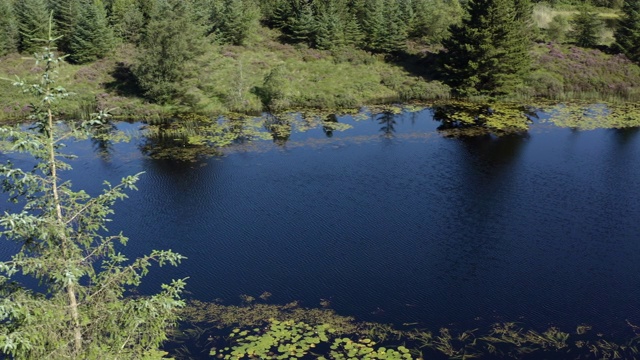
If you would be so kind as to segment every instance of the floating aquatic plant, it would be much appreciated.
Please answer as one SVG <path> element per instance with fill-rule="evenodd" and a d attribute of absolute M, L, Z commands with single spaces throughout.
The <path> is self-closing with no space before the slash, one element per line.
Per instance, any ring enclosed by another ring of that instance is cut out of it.
<path fill-rule="evenodd" d="M 432 108 L 434 119 L 443 123 L 438 129 L 443 132 L 448 136 L 453 136 L 478 135 L 492 133 L 500 135 L 510 133 L 527 131 L 530 123 L 528 116 L 528 108 L 517 104 L 501 102 L 492 102 L 447 101 L 443 102 L 435 103 Z"/>
<path fill-rule="evenodd" d="M 244 306 L 227 306 L 216 303 L 195 302 L 191 303 L 183 312 L 182 317 L 191 324 L 208 330 L 191 332 L 207 339 L 204 345 L 211 354 L 230 359 L 254 358 L 269 359 L 283 358 L 366 359 L 398 359 L 447 358 L 451 359 L 500 358 L 523 359 L 556 358 L 631 359 L 639 357 L 640 328 L 628 322 L 634 336 L 622 342 L 605 339 L 603 335 L 591 333 L 591 326 L 583 324 L 577 326 L 574 332 L 565 332 L 553 326 L 543 331 L 528 329 L 514 322 L 495 323 L 489 327 L 458 331 L 448 328 L 442 328 L 435 333 L 417 326 L 402 330 L 388 324 L 356 321 L 353 317 L 340 316 L 330 309 L 303 308 L 296 302 L 283 305 L 276 305 L 253 302 Z"/>
<path fill-rule="evenodd" d="M 548 105 L 540 108 L 548 114 L 548 118 L 544 120 L 550 122 L 557 126 L 573 128 L 584 130 L 590 130 L 600 128 L 621 128 L 636 127 L 640 126 L 640 104 L 636 103 L 605 103 L 589 104 L 572 103 L 568 104 L 562 104 Z"/>

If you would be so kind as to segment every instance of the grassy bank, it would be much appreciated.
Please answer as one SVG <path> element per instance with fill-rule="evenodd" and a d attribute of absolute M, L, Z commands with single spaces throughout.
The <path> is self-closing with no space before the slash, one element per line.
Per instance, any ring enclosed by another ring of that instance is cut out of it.
<path fill-rule="evenodd" d="M 60 69 L 59 83 L 76 95 L 64 103 L 63 113 L 68 117 L 85 118 L 96 109 L 111 109 L 113 114 L 122 118 L 145 119 L 186 111 L 209 115 L 223 115 L 233 113 L 258 113 L 265 109 L 259 94 L 267 75 L 275 69 L 279 69 L 278 87 L 281 93 L 278 105 L 280 110 L 319 109 L 327 111 L 398 102 L 439 100 L 449 98 L 451 89 L 437 81 L 427 80 L 435 73 L 436 55 L 432 49 L 418 44 L 411 45 L 409 53 L 393 57 L 378 55 L 351 48 L 334 51 L 323 51 L 300 45 L 284 44 L 278 40 L 280 32 L 263 27 L 243 46 L 208 44 L 205 53 L 197 59 L 197 71 L 186 84 L 189 90 L 183 104 L 162 106 L 148 102 L 141 94 L 132 72 L 138 53 L 133 45 L 121 45 L 107 58 L 85 65 L 67 64 Z M 532 71 L 525 80 L 524 86 L 511 97 L 523 102 L 536 98 L 565 101 L 575 99 L 618 101 L 640 101 L 640 67 L 619 55 L 611 55 L 597 49 L 584 49 L 572 45 L 548 42 L 534 44 L 532 48 Z M 27 94 L 17 94 L 10 81 L 0 81 L 0 119 L 20 119 L 26 116 L 30 99 Z M 17 53 L 0 58 L 0 78 L 36 78 L 42 69 L 29 58 Z"/>
<path fill-rule="evenodd" d="M 197 59 L 197 71 L 188 82 L 187 101 L 181 105 L 163 106 L 150 103 L 141 96 L 132 72 L 137 56 L 136 49 L 130 45 L 121 45 L 109 57 L 87 65 L 64 65 L 60 71 L 59 82 L 76 95 L 64 105 L 63 112 L 71 116 L 85 116 L 96 108 L 113 109 L 113 114 L 125 117 L 146 118 L 178 111 L 193 111 L 204 114 L 253 113 L 263 111 L 263 105 L 257 93 L 267 75 L 275 68 L 281 68 L 283 77 L 280 81 L 283 96 L 282 103 L 287 109 L 312 108 L 328 110 L 403 101 L 445 98 L 449 96 L 449 88 L 438 82 L 431 82 L 410 73 L 401 66 L 385 61 L 383 56 L 371 54 L 362 50 L 348 49 L 331 52 L 284 44 L 277 40 L 279 32 L 265 28 L 244 46 L 209 44 L 204 54 Z M 16 53 L 0 58 L 0 77 L 9 79 L 37 77 L 41 70 L 32 60 Z M 10 81 L 2 81 L 0 85 L 0 103 L 3 107 L 1 118 L 19 118 L 27 113 L 28 95 L 16 96 Z"/>

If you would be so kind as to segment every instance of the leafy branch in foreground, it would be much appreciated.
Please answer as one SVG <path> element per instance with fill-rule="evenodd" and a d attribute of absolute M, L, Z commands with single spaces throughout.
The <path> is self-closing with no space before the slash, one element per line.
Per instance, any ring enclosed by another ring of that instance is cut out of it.
<path fill-rule="evenodd" d="M 0 150 L 32 155 L 35 166 L 28 172 L 9 162 L 0 165 L 0 184 L 12 202 L 22 205 L 20 212 L 6 212 L 0 216 L 0 235 L 19 244 L 21 249 L 8 261 L 0 262 L 0 354 L 18 359 L 71 358 L 83 359 L 126 358 L 160 358 L 165 354 L 157 349 L 166 338 L 166 330 L 177 321 L 176 309 L 184 305 L 180 295 L 185 284 L 183 279 L 162 286 L 162 292 L 152 296 L 133 298 L 125 296 L 128 289 L 138 286 L 152 263 L 177 265 L 184 257 L 171 251 L 153 251 L 149 255 L 130 261 L 116 249 L 119 244 L 126 244 L 127 240 L 122 234 L 106 235 L 106 224 L 113 211 L 111 207 L 116 201 L 126 198 L 125 190 L 133 190 L 140 174 L 126 177 L 115 187 L 105 181 L 105 188 L 100 195 L 93 197 L 83 191 L 72 191 L 71 182 L 60 179 L 59 172 L 71 168 L 64 160 L 73 157 L 62 152 L 65 140 L 86 139 L 103 121 L 89 121 L 79 124 L 55 122 L 57 102 L 70 94 L 54 83 L 61 60 L 55 53 L 55 39 L 49 30 L 42 52 L 36 55 L 36 61 L 45 67 L 39 83 L 31 85 L 19 80 L 14 83 L 40 100 L 31 104 L 31 125 L 28 129 L 14 128 L 0 128 Z M 37 288 L 31 279 L 39 280 Z M 24 285 L 18 282 L 26 278 Z"/>

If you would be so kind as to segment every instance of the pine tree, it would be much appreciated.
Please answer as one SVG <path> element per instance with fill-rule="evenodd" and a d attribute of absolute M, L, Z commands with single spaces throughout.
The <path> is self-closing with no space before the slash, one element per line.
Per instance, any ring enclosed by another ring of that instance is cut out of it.
<path fill-rule="evenodd" d="M 18 34 L 19 36 L 16 20 L 13 11 L 12 1 L 8 0 L 0 0 L 0 56 L 2 56 L 17 50 L 18 40 Z"/>
<path fill-rule="evenodd" d="M 451 37 L 443 42 L 446 49 L 443 66 L 444 79 L 459 95 L 475 95 L 479 94 L 494 95 L 505 94 L 513 90 L 516 85 L 521 82 L 523 76 L 529 69 L 528 40 L 521 29 L 523 25 L 522 21 L 516 18 L 515 4 L 513 0 L 470 0 L 468 4 L 468 15 L 463 21 L 461 25 L 453 25 L 450 30 Z"/>
<path fill-rule="evenodd" d="M 602 21 L 598 18 L 598 14 L 594 12 L 589 4 L 585 4 L 580 7 L 579 13 L 571 20 L 572 30 L 570 36 L 577 45 L 581 47 L 594 47 L 598 45 L 600 38 L 600 32 L 603 25 Z"/>
<path fill-rule="evenodd" d="M 14 8 L 18 26 L 19 34 L 19 38 L 18 51 L 23 52 L 32 53 L 40 50 L 42 45 L 38 39 L 44 39 L 47 35 L 47 25 L 49 17 L 49 11 L 45 0 L 21 0 L 14 3 Z"/>
<path fill-rule="evenodd" d="M 616 41 L 613 47 L 633 61 L 640 62 L 640 1 L 636 0 L 625 0 L 622 11 L 622 17 L 619 22 L 615 32 L 615 37 Z"/>
<path fill-rule="evenodd" d="M 101 0 L 82 0 L 82 5 L 78 22 L 75 27 L 69 46 L 71 60 L 76 63 L 84 63 L 94 61 L 104 56 L 110 52 L 114 45 L 114 40 L 113 33 L 108 23 L 105 7 Z"/>
<path fill-rule="evenodd" d="M 149 297 L 125 298 L 125 292 L 138 286 L 152 263 L 177 265 L 183 257 L 170 251 L 157 251 L 131 261 L 116 249 L 128 240 L 122 235 L 108 235 L 106 227 L 115 202 L 126 197 L 125 190 L 135 189 L 137 175 L 124 178 L 120 184 L 112 186 L 107 183 L 101 195 L 92 197 L 83 191 L 73 191 L 70 182 L 62 179 L 62 172 L 71 168 L 64 161 L 70 155 L 62 153 L 63 142 L 75 138 L 87 138 L 95 128 L 100 128 L 108 121 L 104 113 L 79 126 L 55 124 L 56 103 L 70 94 L 55 83 L 59 60 L 56 56 L 51 32 L 47 31 L 46 41 L 36 59 L 44 68 L 40 83 L 32 84 L 16 81 L 17 85 L 34 95 L 30 128 L 0 128 L 0 147 L 4 150 L 30 155 L 37 166 L 27 172 L 8 162 L 0 166 L 0 181 L 10 200 L 23 207 L 22 211 L 0 214 L 0 237 L 6 241 L 14 241 L 20 245 L 19 250 L 7 261 L 0 263 L 0 357 L 11 359 L 160 359 L 164 353 L 157 349 L 167 337 L 165 331 L 177 321 L 176 310 L 183 305 L 180 295 L 185 283 L 179 280 L 163 286 L 160 293 Z M 38 281 L 41 286 L 33 287 L 34 281 Z"/>
<path fill-rule="evenodd" d="M 138 83 L 145 92 L 145 96 L 151 100 L 160 103 L 167 103 L 171 101 L 178 101 L 186 92 L 184 81 L 190 76 L 191 66 L 195 58 L 203 52 L 204 28 L 193 21 L 192 10 L 188 3 L 181 0 L 167 0 L 163 7 L 159 9 L 159 15 L 153 18 L 148 25 L 144 36 L 139 45 L 140 55 L 134 71 Z"/>

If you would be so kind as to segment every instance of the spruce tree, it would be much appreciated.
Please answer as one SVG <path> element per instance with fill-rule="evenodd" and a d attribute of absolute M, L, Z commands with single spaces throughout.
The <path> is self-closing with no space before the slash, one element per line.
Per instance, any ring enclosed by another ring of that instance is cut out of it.
<path fill-rule="evenodd" d="M 49 11 L 47 5 L 46 0 L 19 0 L 14 3 L 14 7 L 19 31 L 19 39 L 18 50 L 21 52 L 32 53 L 40 50 L 42 45 L 38 39 L 45 39 L 47 35 L 47 26 L 49 19 Z"/>
<path fill-rule="evenodd" d="M 56 33 L 62 36 L 58 43 L 58 49 L 66 53 L 71 53 L 70 45 L 77 26 L 81 18 L 81 12 L 82 8 L 81 4 L 81 0 L 49 0 L 49 6 L 52 11 L 56 29 Z"/>
<path fill-rule="evenodd" d="M 0 0 L 0 56 L 2 56 L 17 50 L 18 40 L 18 30 L 16 20 L 13 11 L 13 6 L 11 0 Z"/>
<path fill-rule="evenodd" d="M 134 72 L 138 83 L 143 90 L 146 97 L 153 101 L 160 103 L 167 103 L 171 101 L 179 101 L 186 92 L 184 81 L 191 76 L 191 66 L 195 58 L 203 53 L 204 31 L 201 25 L 194 22 L 192 10 L 188 3 L 181 0 L 168 0 L 158 9 L 159 15 L 150 20 L 144 35 L 139 44 L 139 57 Z"/>
<path fill-rule="evenodd" d="M 404 30 L 407 35 L 414 26 L 415 16 L 413 2 L 413 0 L 398 0 L 398 4 L 400 13 L 400 18 L 404 25 Z"/>
<path fill-rule="evenodd" d="M 361 47 L 364 36 L 361 28 L 358 22 L 356 14 L 349 11 L 346 15 L 345 23 L 344 28 L 344 37 L 345 45 L 357 47 Z"/>
<path fill-rule="evenodd" d="M 453 24 L 458 23 L 461 19 L 463 10 L 458 0 L 413 0 L 414 16 L 412 26 L 408 29 L 410 37 L 420 38 L 423 41 L 432 44 L 439 44 L 441 41 L 449 36 L 449 27 Z"/>
<path fill-rule="evenodd" d="M 381 42 L 380 40 L 378 49 L 384 52 L 391 53 L 397 52 L 402 50 L 406 47 L 407 31 L 408 25 L 405 21 L 410 19 L 404 19 L 403 16 L 402 8 L 397 0 L 385 0 L 383 7 L 383 13 L 384 23 Z"/>
<path fill-rule="evenodd" d="M 293 9 L 294 13 L 288 20 L 287 29 L 289 34 L 289 38 L 292 42 L 301 43 L 305 43 L 312 46 L 314 41 L 317 28 L 317 24 L 312 4 L 306 2 L 301 4 L 299 8 Z"/>
<path fill-rule="evenodd" d="M 213 16 L 217 16 L 218 30 L 221 36 L 224 41 L 236 45 L 242 45 L 254 29 L 258 26 L 259 10 L 247 0 L 224 0 L 219 14 Z"/>
<path fill-rule="evenodd" d="M 580 7 L 579 13 L 573 17 L 571 21 L 572 29 L 570 35 L 577 46 L 584 47 L 594 47 L 598 45 L 600 38 L 600 32 L 603 26 L 602 22 L 599 18 L 597 13 L 593 11 L 590 5 L 585 4 Z"/>
<path fill-rule="evenodd" d="M 640 62 L 640 1 L 636 0 L 625 0 L 622 10 L 622 17 L 617 26 L 615 33 L 615 42 L 613 47 L 619 52 L 623 53 L 626 57 L 636 62 Z"/>
<path fill-rule="evenodd" d="M 363 13 L 362 16 L 362 27 L 365 37 L 365 48 L 372 50 L 379 50 L 384 42 L 385 31 L 384 4 L 384 0 L 365 0 Z"/>
<path fill-rule="evenodd" d="M 69 46 L 71 60 L 76 63 L 85 63 L 94 61 L 108 54 L 114 46 L 114 39 L 112 30 L 109 26 L 105 8 L 102 0 L 82 0 L 80 15 L 79 20 L 76 25 Z"/>
<path fill-rule="evenodd" d="M 126 42 L 136 43 L 140 37 L 140 31 L 144 26 L 145 22 L 143 14 L 136 0 L 113 0 L 110 7 L 109 16 L 109 21 L 113 30 L 115 37 Z"/>
<path fill-rule="evenodd" d="M 108 120 L 103 112 L 84 124 L 57 124 L 56 103 L 70 95 L 56 81 L 56 69 L 60 60 L 56 55 L 53 36 L 48 30 L 36 60 L 45 68 L 39 83 L 30 84 L 19 80 L 15 84 L 34 95 L 29 127 L 0 128 L 0 148 L 5 152 L 18 152 L 21 159 L 30 159 L 36 165 L 30 170 L 19 169 L 10 161 L 0 165 L 0 182 L 9 199 L 23 209 L 0 214 L 0 239 L 16 242 L 20 246 L 11 259 L 0 262 L 0 357 L 11 359 L 161 359 L 164 353 L 157 349 L 167 337 L 166 330 L 176 322 L 178 308 L 184 305 L 180 295 L 185 283 L 180 279 L 162 287 L 162 291 L 155 295 L 136 298 L 125 298 L 126 292 L 136 288 L 153 263 L 177 265 L 183 257 L 170 251 L 156 251 L 131 261 L 117 249 L 128 241 L 122 234 L 109 235 L 106 228 L 115 202 L 126 197 L 125 191 L 135 189 L 136 175 L 127 177 L 113 187 L 106 182 L 104 192 L 93 198 L 83 191 L 73 191 L 70 181 L 64 181 L 63 172 L 71 167 L 64 161 L 71 156 L 63 152 L 64 142 L 91 136 L 92 131 L 105 125 Z"/>
<path fill-rule="evenodd" d="M 324 6 L 320 6 L 318 12 L 316 19 L 316 28 L 315 43 L 317 48 L 328 50 L 343 47 L 345 44 L 345 22 L 336 1 L 331 0 L 325 2 Z"/>
<path fill-rule="evenodd" d="M 505 94 L 513 90 L 515 86 L 522 81 L 522 77 L 529 69 L 528 39 L 522 30 L 523 22 L 517 18 L 514 0 L 469 0 L 467 8 L 468 14 L 460 25 L 453 25 L 450 29 L 451 36 L 443 42 L 446 52 L 443 57 L 443 70 L 444 80 L 460 95 L 498 95 Z"/>
<path fill-rule="evenodd" d="M 280 29 L 286 33 L 290 18 L 294 13 L 292 2 L 285 0 L 279 0 L 273 5 L 273 9 L 271 13 L 271 16 L 268 20 L 268 24 Z"/>

